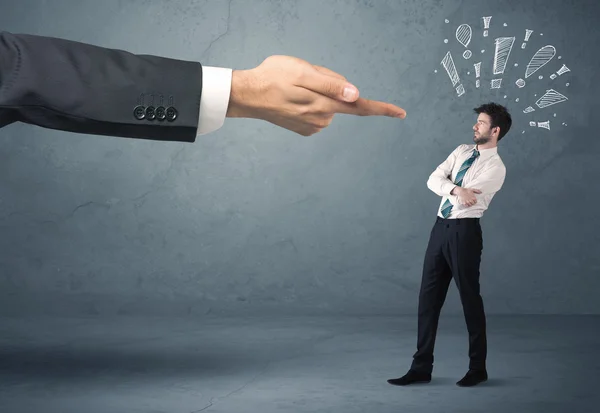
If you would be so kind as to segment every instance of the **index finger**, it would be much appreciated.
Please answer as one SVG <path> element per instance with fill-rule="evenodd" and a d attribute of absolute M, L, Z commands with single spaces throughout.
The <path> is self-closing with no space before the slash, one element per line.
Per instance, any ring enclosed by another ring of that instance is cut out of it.
<path fill-rule="evenodd" d="M 346 81 L 348 80 L 343 76 L 338 73 L 331 70 L 325 67 L 317 65 L 313 65 L 313 66 L 316 70 L 320 72 L 337 78 Z"/>
<path fill-rule="evenodd" d="M 406 111 L 400 107 L 389 103 L 362 98 L 358 98 L 356 102 L 339 102 L 337 101 L 333 102 L 333 110 L 337 113 L 341 113 L 362 116 L 382 116 L 395 117 L 403 119 L 406 117 Z"/>

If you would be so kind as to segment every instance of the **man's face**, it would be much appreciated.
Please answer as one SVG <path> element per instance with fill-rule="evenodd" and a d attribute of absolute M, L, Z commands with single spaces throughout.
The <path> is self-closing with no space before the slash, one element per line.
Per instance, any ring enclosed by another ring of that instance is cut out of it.
<path fill-rule="evenodd" d="M 474 134 L 474 142 L 479 145 L 481 145 L 490 142 L 492 139 L 492 135 L 495 129 L 491 129 L 491 120 L 490 116 L 484 113 L 478 114 L 477 123 L 473 126 Z"/>

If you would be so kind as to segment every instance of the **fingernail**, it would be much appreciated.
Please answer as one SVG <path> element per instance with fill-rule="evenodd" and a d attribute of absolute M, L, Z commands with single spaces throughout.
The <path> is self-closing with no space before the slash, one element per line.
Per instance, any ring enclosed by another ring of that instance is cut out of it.
<path fill-rule="evenodd" d="M 344 100 L 349 101 L 353 101 L 355 100 L 358 93 L 358 91 L 355 87 L 351 86 L 346 86 L 343 92 L 343 96 Z"/>

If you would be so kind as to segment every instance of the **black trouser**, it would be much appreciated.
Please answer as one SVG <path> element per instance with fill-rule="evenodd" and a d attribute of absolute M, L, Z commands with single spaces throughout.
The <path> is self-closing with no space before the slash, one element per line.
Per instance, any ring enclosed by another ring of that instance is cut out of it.
<path fill-rule="evenodd" d="M 469 368 L 478 369 L 484 368 L 487 352 L 486 323 L 483 302 L 480 294 L 479 271 L 483 243 L 481 226 L 478 218 L 446 219 L 438 217 L 433 227 L 425 256 L 419 300 L 418 315 L 418 332 L 417 351 L 413 357 L 412 369 L 431 374 L 434 359 L 433 354 L 439 318 L 451 279 L 454 278 L 459 292 L 469 336 Z"/>

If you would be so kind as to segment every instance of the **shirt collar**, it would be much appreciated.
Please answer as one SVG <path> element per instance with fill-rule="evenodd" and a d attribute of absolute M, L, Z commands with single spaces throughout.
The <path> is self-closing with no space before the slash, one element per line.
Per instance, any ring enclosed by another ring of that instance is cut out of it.
<path fill-rule="evenodd" d="M 479 158 L 484 159 L 488 158 L 498 153 L 497 149 L 497 147 L 490 148 L 486 149 L 478 149 L 476 144 L 473 144 L 472 147 L 471 151 L 476 150 L 479 152 Z"/>

